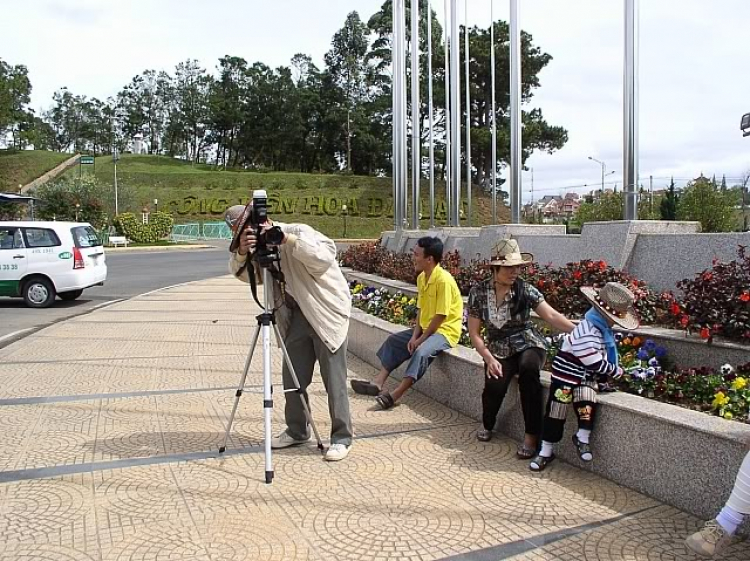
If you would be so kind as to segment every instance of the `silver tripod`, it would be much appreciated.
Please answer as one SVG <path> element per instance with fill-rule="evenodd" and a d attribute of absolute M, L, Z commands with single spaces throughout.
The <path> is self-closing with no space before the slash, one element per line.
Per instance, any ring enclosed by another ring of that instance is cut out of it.
<path fill-rule="evenodd" d="M 275 311 L 273 307 L 273 281 L 269 269 L 263 266 L 264 303 L 265 311 L 257 317 L 258 324 L 254 334 L 243 372 L 235 396 L 235 400 L 226 429 L 223 445 L 219 449 L 219 454 L 225 452 L 232 425 L 246 381 L 255 349 L 260 335 L 263 352 L 263 396 L 264 418 L 265 474 L 265 484 L 271 484 L 274 477 L 271 442 L 272 437 L 271 428 L 271 422 L 273 406 L 272 389 L 271 354 L 270 345 L 272 327 L 275 333 L 294 386 L 293 388 L 285 388 L 284 392 L 296 392 L 300 397 L 308 423 L 311 427 L 315 436 L 319 450 L 324 453 L 324 447 L 308 406 L 306 392 L 300 388 L 300 384 L 275 320 Z M 252 265 L 248 265 L 248 275 L 254 275 Z"/>

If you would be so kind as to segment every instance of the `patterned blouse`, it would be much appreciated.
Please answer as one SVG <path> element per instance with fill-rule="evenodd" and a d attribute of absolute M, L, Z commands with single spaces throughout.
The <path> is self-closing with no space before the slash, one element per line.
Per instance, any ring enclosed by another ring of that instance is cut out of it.
<path fill-rule="evenodd" d="M 511 311 L 511 304 L 514 294 L 514 290 L 509 291 L 503 302 L 497 306 L 493 279 L 488 279 L 473 286 L 470 291 L 468 301 L 468 315 L 482 321 L 486 329 L 485 342 L 489 350 L 496 358 L 501 359 L 509 357 L 530 348 L 538 348 L 546 351 L 547 347 L 545 339 L 536 326 L 530 319 L 530 312 L 544 301 L 544 297 L 539 290 L 527 283 L 523 282 L 527 307 L 521 310 L 514 316 Z"/>

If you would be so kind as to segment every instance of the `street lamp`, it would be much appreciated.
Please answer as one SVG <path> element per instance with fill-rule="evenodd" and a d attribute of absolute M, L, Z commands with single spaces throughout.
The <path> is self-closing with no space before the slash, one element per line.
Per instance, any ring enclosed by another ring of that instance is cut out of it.
<path fill-rule="evenodd" d="M 159 199 L 155 198 L 154 199 L 155 212 L 158 212 L 158 200 Z"/>
<path fill-rule="evenodd" d="M 597 159 L 590 156 L 589 155 L 588 159 L 597 163 L 600 164 L 601 168 L 601 190 L 603 194 L 604 188 L 604 180 L 606 169 L 606 164 L 603 162 Z"/>
<path fill-rule="evenodd" d="M 348 208 L 346 204 L 343 204 L 341 208 L 343 215 L 344 228 L 343 237 L 346 238 L 347 236 L 347 220 Z"/>
<path fill-rule="evenodd" d="M 79 220 L 80 203 L 76 203 L 75 205 L 76 211 L 75 217 L 75 221 L 78 222 Z"/>

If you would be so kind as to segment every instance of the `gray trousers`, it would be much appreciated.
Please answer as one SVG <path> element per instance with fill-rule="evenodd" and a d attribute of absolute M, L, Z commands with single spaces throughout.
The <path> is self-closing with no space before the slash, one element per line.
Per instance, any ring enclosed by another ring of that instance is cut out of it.
<path fill-rule="evenodd" d="M 331 420 L 331 443 L 348 445 L 352 444 L 352 428 L 347 385 L 347 339 L 336 352 L 332 353 L 321 340 L 299 308 L 295 308 L 291 315 L 291 321 L 284 341 L 302 390 L 306 390 L 311 383 L 316 359 L 319 364 L 322 378 L 328 397 L 329 412 Z M 304 410 L 299 395 L 293 392 L 285 393 L 285 418 L 290 436 L 297 439 L 307 438 L 310 434 Z M 284 388 L 293 388 L 294 384 L 285 360 L 282 371 Z"/>

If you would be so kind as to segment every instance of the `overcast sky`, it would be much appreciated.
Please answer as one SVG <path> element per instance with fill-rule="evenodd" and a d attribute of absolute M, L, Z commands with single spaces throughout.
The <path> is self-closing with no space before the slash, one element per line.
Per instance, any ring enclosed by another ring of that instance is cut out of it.
<path fill-rule="evenodd" d="M 48 109 L 53 91 L 65 85 L 75 93 L 103 99 L 118 92 L 133 76 L 147 69 L 171 71 L 177 63 L 193 57 L 213 71 L 220 57 L 229 54 L 275 66 L 286 64 L 298 52 L 310 54 L 320 65 L 333 35 L 350 11 L 357 10 L 365 21 L 380 8 L 381 0 L 132 0 L 111 3 L 98 0 L 1 0 L 0 56 L 10 63 L 27 65 L 33 87 L 32 108 Z M 640 0 L 640 181 L 647 187 L 650 174 L 654 176 L 654 188 L 663 188 L 673 175 L 679 185 L 698 174 L 726 176 L 730 185 L 750 168 L 750 138 L 743 138 L 739 129 L 740 116 L 750 110 L 750 49 L 747 45 L 750 0 Z M 530 105 L 541 107 L 548 122 L 568 128 L 569 143 L 553 155 L 534 155 L 526 164 L 534 170 L 535 198 L 545 194 L 562 194 L 569 185 L 582 192 L 600 185 L 601 167 L 588 159 L 589 155 L 605 162 L 612 174 L 606 182 L 622 184 L 622 148 L 623 0 L 521 0 L 521 27 L 533 35 L 535 44 L 554 58 L 540 76 L 542 85 Z M 469 24 L 489 26 L 490 0 L 469 0 Z M 496 19 L 508 19 L 508 1 L 494 0 Z M 530 199 L 531 172 L 524 172 L 524 199 Z M 442 18 L 443 0 L 435 0 L 432 5 Z M 463 24 L 464 4 L 459 1 Z"/>

